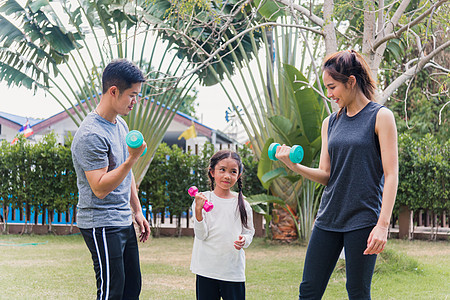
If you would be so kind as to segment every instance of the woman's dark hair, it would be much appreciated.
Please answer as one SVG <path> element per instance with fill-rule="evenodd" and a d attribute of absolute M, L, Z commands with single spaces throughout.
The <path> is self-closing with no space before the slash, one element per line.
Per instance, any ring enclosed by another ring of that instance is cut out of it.
<path fill-rule="evenodd" d="M 221 150 L 217 152 L 211 157 L 209 166 L 208 170 L 208 174 L 210 181 L 211 192 L 213 191 L 215 186 L 215 182 L 214 178 L 211 173 L 219 162 L 224 159 L 229 158 L 236 160 L 239 168 L 239 176 L 244 172 L 244 168 L 240 157 L 235 151 L 227 150 Z M 244 199 L 242 191 L 242 176 L 239 177 L 237 181 L 238 187 L 238 209 L 240 214 L 241 222 L 244 227 L 248 228 L 247 219 L 248 221 L 247 212 L 245 208 Z"/>
<path fill-rule="evenodd" d="M 322 72 L 326 72 L 336 81 L 346 84 L 348 81 L 350 76 L 353 75 L 356 79 L 357 85 L 368 99 L 375 102 L 375 95 L 376 83 L 371 74 L 371 71 L 368 65 L 362 56 L 354 50 L 345 50 L 343 51 L 337 52 L 325 58 L 322 68 Z"/>
<path fill-rule="evenodd" d="M 109 63 L 104 70 L 102 76 L 102 93 L 105 94 L 111 86 L 116 86 L 118 89 L 120 94 L 124 92 L 126 89 L 130 88 L 133 84 L 146 81 L 145 77 L 140 69 L 136 65 L 129 61 L 125 59 L 117 59 Z"/>

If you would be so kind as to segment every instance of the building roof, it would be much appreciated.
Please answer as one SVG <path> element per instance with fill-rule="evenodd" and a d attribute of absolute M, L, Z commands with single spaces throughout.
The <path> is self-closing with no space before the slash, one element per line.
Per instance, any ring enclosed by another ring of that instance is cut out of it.
<path fill-rule="evenodd" d="M 70 117 L 64 110 L 46 119 L 28 118 L 0 111 L 0 123 L 17 130 L 18 131 L 28 120 L 35 134 L 47 128 L 52 125 Z M 224 142 L 229 143 L 233 143 L 235 141 L 222 132 L 213 129 L 201 123 L 194 118 L 184 113 L 177 111 L 173 120 L 188 127 L 194 123 L 197 133 L 210 138 L 211 138 L 214 132 L 218 138 Z M 75 114 L 73 107 L 67 110 L 72 114 Z M 160 105 L 160 103 L 153 100 L 149 100 L 158 105 Z M 86 107 L 85 100 L 81 103 Z M 167 111 L 172 109 L 167 105 Z M 80 110 L 78 103 L 75 107 Z M 146 101 L 150 99 L 145 96 Z"/>
<path fill-rule="evenodd" d="M 16 126 L 11 126 L 12 128 L 17 127 L 17 129 L 18 129 L 27 122 L 28 119 L 29 123 L 32 127 L 37 124 L 43 121 L 43 119 L 28 118 L 0 111 L 0 118 L 10 122 L 11 124 Z"/>

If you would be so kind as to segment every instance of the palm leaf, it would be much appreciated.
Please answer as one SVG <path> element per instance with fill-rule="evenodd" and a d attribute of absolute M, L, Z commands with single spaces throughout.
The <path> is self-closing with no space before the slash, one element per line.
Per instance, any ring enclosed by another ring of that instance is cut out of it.
<path fill-rule="evenodd" d="M 125 0 L 115 1 L 78 1 L 78 5 L 73 2 L 56 2 L 55 5 L 62 5 L 64 19 L 54 11 L 50 2 L 45 0 L 29 1 L 23 7 L 13 0 L 7 0 L 0 3 L 0 79 L 11 86 L 24 86 L 28 88 L 43 88 L 66 110 L 71 107 L 75 109 L 76 115 L 72 120 L 77 124 L 97 105 L 101 86 L 101 71 L 110 59 L 130 56 L 143 59 L 155 55 L 148 52 L 149 42 L 156 53 L 164 44 L 163 35 L 147 34 L 148 25 L 140 20 L 141 15 L 135 12 L 144 12 L 148 7 L 145 1 L 130 2 Z M 153 155 L 178 108 L 195 82 L 195 74 L 183 80 L 175 83 L 163 76 L 155 79 L 151 88 L 142 90 L 148 95 L 155 94 L 146 101 L 142 101 L 127 119 L 130 129 L 138 129 L 142 131 L 148 144 L 148 154 L 133 167 L 138 184 L 149 166 Z M 155 58 L 151 64 L 147 61 L 134 61 L 143 68 L 177 76 L 188 70 L 178 58 L 179 51 L 169 50 L 162 60 Z M 105 36 L 99 37 L 102 30 Z M 15 18 L 13 22 L 7 18 Z"/>
<path fill-rule="evenodd" d="M 3 46 L 4 47 L 8 47 L 12 45 L 15 41 L 22 40 L 23 35 L 22 31 L 21 31 L 8 20 L 1 15 L 0 16 L 0 42 Z"/>
<path fill-rule="evenodd" d="M 38 82 L 34 79 L 30 77 L 26 74 L 18 70 L 0 62 L 0 81 L 6 81 L 7 85 L 23 86 L 29 89 L 45 88 L 45 86 Z"/>

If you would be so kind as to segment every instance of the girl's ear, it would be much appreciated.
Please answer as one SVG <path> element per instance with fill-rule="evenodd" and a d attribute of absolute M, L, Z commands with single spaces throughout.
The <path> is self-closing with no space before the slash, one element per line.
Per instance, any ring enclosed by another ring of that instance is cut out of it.
<path fill-rule="evenodd" d="M 209 168 L 209 174 L 212 175 L 210 176 L 214 178 L 214 173 L 212 168 Z"/>

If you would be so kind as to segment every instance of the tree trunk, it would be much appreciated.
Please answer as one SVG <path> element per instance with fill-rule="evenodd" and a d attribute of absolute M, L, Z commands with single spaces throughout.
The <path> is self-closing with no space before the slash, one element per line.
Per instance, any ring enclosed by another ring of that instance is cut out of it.
<path fill-rule="evenodd" d="M 77 207 L 73 206 L 73 214 L 71 220 L 70 231 L 69 229 L 70 234 L 73 234 L 73 228 L 76 212 L 76 208 Z M 68 211 L 69 215 L 70 213 L 70 208 Z"/>
<path fill-rule="evenodd" d="M 48 230 L 50 234 L 52 231 L 52 224 L 54 215 L 54 211 L 52 210 L 53 211 L 48 211 L 48 221 L 49 228 Z"/>
<path fill-rule="evenodd" d="M 178 215 L 177 218 L 177 237 L 181 237 L 182 233 L 181 222 L 181 212 L 179 217 Z"/>
<path fill-rule="evenodd" d="M 337 52 L 337 42 L 335 26 L 333 21 L 334 9 L 334 0 L 324 0 L 323 12 L 324 18 L 324 24 L 323 28 L 325 44 L 326 56 Z"/>
<path fill-rule="evenodd" d="M 410 217 L 411 213 L 408 206 L 404 205 L 401 205 L 399 209 L 399 239 L 409 239 L 412 237 L 410 236 L 411 230 L 411 224 Z"/>
<path fill-rule="evenodd" d="M 190 216 L 189 218 L 190 213 L 190 209 L 188 208 L 186 212 L 186 228 L 189 228 L 189 224 Z"/>
<path fill-rule="evenodd" d="M 27 203 L 24 208 L 20 207 L 20 221 L 22 221 L 23 212 L 22 208 L 23 209 L 25 210 L 25 222 L 22 228 L 22 230 L 21 235 L 29 233 L 28 232 L 28 225 L 26 216 L 26 207 Z"/>
<path fill-rule="evenodd" d="M 277 205 L 274 205 L 274 209 L 272 211 L 272 216 L 273 216 L 270 227 L 271 228 L 272 236 L 273 240 L 283 241 L 284 242 L 291 242 L 298 239 L 298 236 L 295 224 L 294 222 L 297 222 L 297 220 L 294 221 L 289 213 L 283 208 Z"/>
<path fill-rule="evenodd" d="M 158 222 L 157 215 L 157 211 L 153 212 L 153 225 L 154 225 L 151 231 L 153 235 L 153 237 L 160 237 L 160 223 Z"/>
<path fill-rule="evenodd" d="M 437 239 L 439 228 L 440 221 L 439 223 L 438 218 L 438 214 L 433 211 L 432 215 L 433 217 L 432 227 L 431 232 L 432 230 L 432 234 L 431 236 L 433 241 L 436 241 Z"/>
<path fill-rule="evenodd" d="M 3 206 L 3 227 L 2 231 L 3 233 L 7 233 L 7 224 L 9 212 L 9 204 L 8 206 L 4 205 Z"/>

